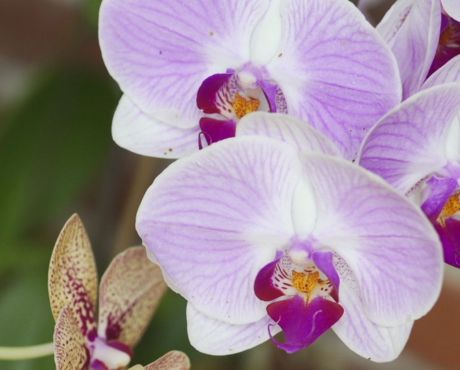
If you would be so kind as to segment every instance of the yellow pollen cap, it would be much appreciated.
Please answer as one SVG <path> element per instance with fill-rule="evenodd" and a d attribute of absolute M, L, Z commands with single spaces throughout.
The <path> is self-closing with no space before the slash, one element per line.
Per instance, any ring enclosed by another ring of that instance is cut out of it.
<path fill-rule="evenodd" d="M 441 226 L 445 227 L 445 221 L 456 214 L 460 211 L 460 192 L 457 192 L 448 199 L 444 205 L 444 206 L 437 220 Z"/>
<path fill-rule="evenodd" d="M 318 271 L 311 273 L 305 274 L 307 273 L 292 271 L 292 282 L 294 287 L 299 291 L 308 295 L 312 292 L 321 281 L 319 272 Z"/>
<path fill-rule="evenodd" d="M 260 106 L 260 101 L 254 98 L 246 98 L 240 95 L 241 94 L 236 94 L 235 99 L 232 105 L 235 113 L 238 119 L 240 119 L 247 114 L 254 112 L 258 110 Z"/>

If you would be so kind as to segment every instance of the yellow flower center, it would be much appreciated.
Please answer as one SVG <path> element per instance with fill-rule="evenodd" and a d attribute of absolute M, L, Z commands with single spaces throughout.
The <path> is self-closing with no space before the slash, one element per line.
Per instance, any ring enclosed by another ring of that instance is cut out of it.
<path fill-rule="evenodd" d="M 439 224 L 443 227 L 445 227 L 445 221 L 449 218 L 457 214 L 460 210 L 460 192 L 456 192 L 458 193 L 453 194 L 446 202 L 437 220 Z"/>
<path fill-rule="evenodd" d="M 254 98 L 248 98 L 244 97 L 239 94 L 236 94 L 236 96 L 234 100 L 232 105 L 235 113 L 238 119 L 240 119 L 247 114 L 254 112 L 258 110 L 260 106 L 260 101 Z"/>
<path fill-rule="evenodd" d="M 322 283 L 322 280 L 320 279 L 320 275 L 318 271 L 311 273 L 307 273 L 292 271 L 292 283 L 294 287 L 300 292 L 310 295 L 317 286 L 317 285 Z"/>

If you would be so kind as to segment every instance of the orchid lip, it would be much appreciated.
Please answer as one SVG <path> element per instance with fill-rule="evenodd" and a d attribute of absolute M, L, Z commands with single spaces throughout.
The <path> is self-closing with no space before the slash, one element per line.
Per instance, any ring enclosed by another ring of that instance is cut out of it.
<path fill-rule="evenodd" d="M 276 345 L 290 354 L 311 344 L 340 319 L 344 311 L 338 303 L 339 278 L 333 263 L 334 256 L 332 252 L 315 251 L 312 241 L 301 242 L 294 240 L 292 247 L 282 253 L 273 261 L 260 270 L 255 282 L 255 293 L 259 299 L 271 302 L 267 307 L 267 313 L 275 323 L 268 327 L 270 336 Z M 270 328 L 277 324 L 284 331 L 285 339 L 282 343 L 272 336 Z"/>
<path fill-rule="evenodd" d="M 200 132 L 198 140 L 199 149 L 216 142 L 235 136 L 237 122 L 246 115 L 258 111 L 287 113 L 287 106 L 285 97 L 278 85 L 265 77 L 266 73 L 249 65 L 237 71 L 229 69 L 226 73 L 214 74 L 203 81 L 197 93 L 197 107 L 203 112 L 203 116 L 200 120 Z"/>

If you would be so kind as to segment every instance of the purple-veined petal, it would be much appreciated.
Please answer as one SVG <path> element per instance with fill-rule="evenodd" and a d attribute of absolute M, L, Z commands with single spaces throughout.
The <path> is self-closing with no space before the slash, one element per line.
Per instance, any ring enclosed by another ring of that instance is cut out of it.
<path fill-rule="evenodd" d="M 419 91 L 428 74 L 436 52 L 440 34 L 441 16 L 440 0 L 398 0 L 390 9 L 377 27 L 377 29 L 385 40 L 390 46 L 397 59 L 403 85 L 403 97 L 406 98 L 418 91 Z"/>
<path fill-rule="evenodd" d="M 460 111 L 460 84 L 443 84 L 420 92 L 401 104 L 379 121 L 364 141 L 361 150 L 359 164 L 379 175 L 403 193 L 407 192 L 420 180 L 431 173 L 438 170 L 445 166 L 452 155 L 449 151 L 455 142 L 448 146 L 448 140 L 455 140 L 450 133 L 456 118 Z"/>
<path fill-rule="evenodd" d="M 55 320 L 58 320 L 62 310 L 66 307 L 71 307 L 75 312 L 81 331 L 85 335 L 94 328 L 94 308 L 96 303 L 97 293 L 97 272 L 94 257 L 89 239 L 83 224 L 78 215 L 74 214 L 66 223 L 61 231 L 54 247 L 50 262 L 48 276 L 48 289 L 52 313 Z"/>
<path fill-rule="evenodd" d="M 267 311 L 270 316 L 277 325 L 282 328 L 284 335 L 284 342 L 281 342 L 274 338 L 271 338 L 277 346 L 289 353 L 293 353 L 310 345 L 317 340 L 320 336 L 334 325 L 340 318 L 345 310 L 337 303 L 333 301 L 318 297 L 307 303 L 302 296 L 295 296 L 291 298 L 274 302 L 267 306 Z"/>
<path fill-rule="evenodd" d="M 203 353 L 214 355 L 227 355 L 240 352 L 254 347 L 268 340 L 270 337 L 268 328 L 273 322 L 267 315 L 255 322 L 241 325 L 234 325 L 218 320 L 213 319 L 200 312 L 189 303 L 187 306 L 187 329 L 190 342 L 194 348 Z M 272 328 L 272 334 L 274 335 L 280 330 L 277 328 Z"/>
<path fill-rule="evenodd" d="M 427 313 L 436 301 L 440 291 L 443 270 L 441 245 L 435 231 L 420 209 L 405 197 L 399 194 L 378 177 L 353 164 L 331 157 L 311 155 L 305 158 L 304 164 L 315 195 L 317 212 L 317 220 L 312 237 L 323 247 L 333 251 L 345 261 L 353 272 L 360 290 L 364 311 L 370 320 L 381 326 L 396 326 L 416 319 Z M 339 303 L 344 293 L 339 291 Z"/>
<path fill-rule="evenodd" d="M 112 135 L 115 142 L 120 146 L 135 153 L 148 156 L 171 158 L 178 158 L 192 153 L 198 149 L 198 136 L 200 131 L 198 126 L 184 129 L 163 123 L 145 114 L 125 95 L 121 98 L 114 117 L 112 125 Z"/>
<path fill-rule="evenodd" d="M 446 83 L 456 82 L 460 82 L 460 54 L 452 59 L 430 76 L 424 83 L 422 88 L 425 89 L 438 85 Z"/>
<path fill-rule="evenodd" d="M 242 324 L 254 322 L 265 316 L 265 304 L 254 295 L 254 281 L 260 269 L 275 258 L 276 250 L 283 247 L 294 234 L 291 216 L 291 205 L 293 194 L 301 176 L 301 166 L 296 152 L 286 144 L 262 137 L 241 137 L 222 141 L 171 165 L 157 178 L 144 197 L 137 215 L 136 227 L 144 243 L 161 266 L 173 287 L 201 312 L 211 317 L 233 324 Z"/>
<path fill-rule="evenodd" d="M 198 123 L 200 113 L 196 105 L 196 95 L 199 87 L 206 78 L 217 73 L 224 73 L 227 69 L 240 67 L 250 59 L 250 38 L 257 24 L 267 9 L 269 2 L 265 0 L 231 0 L 220 2 L 205 0 L 190 0 L 186 2 L 178 0 L 165 1 L 159 0 L 104 0 L 101 7 L 99 22 L 99 39 L 104 61 L 110 73 L 124 91 L 142 111 L 162 122 L 184 128 L 192 127 Z"/>
<path fill-rule="evenodd" d="M 341 278 L 340 303 L 344 309 L 344 313 L 342 317 L 333 327 L 334 331 L 344 343 L 352 350 L 361 356 L 376 362 L 383 362 L 390 361 L 398 357 L 407 341 L 412 327 L 412 321 L 398 326 L 388 327 L 378 326 L 369 319 L 366 314 L 363 303 L 360 297 L 360 290 L 352 273 L 343 261 L 337 266 Z"/>
<path fill-rule="evenodd" d="M 183 352 L 174 350 L 167 353 L 152 363 L 144 367 L 145 370 L 189 370 L 191 366 L 190 361 L 187 355 Z"/>
<path fill-rule="evenodd" d="M 89 363 L 89 353 L 86 347 L 86 339 L 80 329 L 79 323 L 75 316 L 72 308 L 69 306 L 62 309 L 56 321 L 53 338 L 55 349 L 54 357 L 57 370 L 77 370 L 86 369 Z"/>
<path fill-rule="evenodd" d="M 244 116 L 238 123 L 236 130 L 236 136 L 246 136 L 251 135 L 264 136 L 283 141 L 305 153 L 314 152 L 340 156 L 340 152 L 333 142 L 320 132 L 311 127 L 308 123 L 294 117 L 283 114 L 260 112 L 256 112 Z"/>
<path fill-rule="evenodd" d="M 458 0 L 441 0 L 442 5 L 447 14 L 451 17 L 460 22 L 460 4 Z"/>
<path fill-rule="evenodd" d="M 435 227 L 438 232 L 442 242 L 444 251 L 444 258 L 445 262 L 455 267 L 460 267 L 460 221 L 452 218 L 445 220 L 445 226 L 442 226 L 435 222 Z"/>
<path fill-rule="evenodd" d="M 286 98 L 289 114 L 305 120 L 332 139 L 347 158 L 354 158 L 360 143 L 366 132 L 379 118 L 400 101 L 401 87 L 396 62 L 389 49 L 355 6 L 348 1 L 322 0 L 293 0 L 285 3 L 282 9 L 282 19 L 283 29 L 281 45 L 278 54 L 267 67 L 272 77 L 280 86 Z"/>
<path fill-rule="evenodd" d="M 142 336 L 151 319 L 154 312 L 161 299 L 166 287 L 159 267 L 154 264 L 147 258 L 144 247 L 132 247 L 115 257 L 101 279 L 99 303 L 99 318 L 98 331 L 100 336 L 110 341 L 117 340 L 132 348 L 134 347 Z"/>

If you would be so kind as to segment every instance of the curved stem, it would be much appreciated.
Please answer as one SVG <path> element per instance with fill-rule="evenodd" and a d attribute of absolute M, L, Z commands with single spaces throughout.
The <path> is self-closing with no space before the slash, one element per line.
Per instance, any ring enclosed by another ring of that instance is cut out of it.
<path fill-rule="evenodd" d="M 54 354 L 54 346 L 53 342 L 39 345 L 20 347 L 0 347 L 0 360 L 22 360 L 31 359 L 48 356 Z"/>

